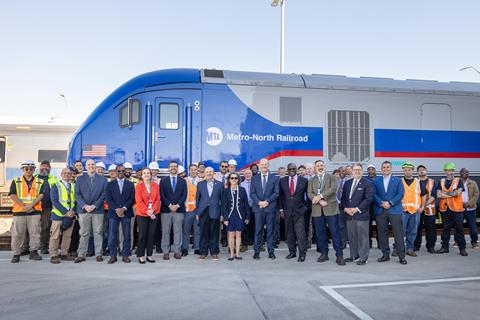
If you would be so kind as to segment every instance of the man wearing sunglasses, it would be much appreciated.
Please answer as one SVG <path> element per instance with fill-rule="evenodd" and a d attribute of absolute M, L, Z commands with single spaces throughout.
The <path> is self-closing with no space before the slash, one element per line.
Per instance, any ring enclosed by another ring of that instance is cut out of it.
<path fill-rule="evenodd" d="M 42 260 L 42 257 L 37 253 L 40 245 L 41 221 L 41 210 L 42 212 L 41 201 L 44 196 L 44 183 L 43 179 L 33 176 L 35 169 L 35 163 L 32 161 L 26 161 L 20 165 L 24 175 L 13 179 L 10 189 L 9 195 L 13 203 L 13 225 L 11 241 L 11 246 L 14 253 L 11 263 L 17 263 L 20 261 L 21 247 L 25 239 L 26 232 L 28 231 L 29 235 L 30 260 Z"/>

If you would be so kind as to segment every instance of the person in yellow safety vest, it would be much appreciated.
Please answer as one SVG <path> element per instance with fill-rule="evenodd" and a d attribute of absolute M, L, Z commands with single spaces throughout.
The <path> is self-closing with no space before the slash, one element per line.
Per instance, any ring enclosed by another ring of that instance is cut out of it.
<path fill-rule="evenodd" d="M 182 234 L 183 232 L 182 249 L 182 256 L 187 256 L 190 242 L 190 235 L 193 229 L 194 254 L 200 254 L 200 230 L 198 221 L 195 219 L 196 199 L 197 185 L 201 180 L 198 178 L 197 173 L 198 168 L 196 164 L 191 164 L 189 167 L 189 175 L 185 179 L 187 183 L 187 198 L 185 204 L 186 212 L 184 216 Z"/>
<path fill-rule="evenodd" d="M 124 174 L 126 179 L 134 183 L 134 187 L 136 188 L 139 182 L 139 181 L 133 174 L 133 165 L 129 162 L 125 162 L 123 165 L 125 169 L 125 170 Z M 135 224 L 136 220 L 135 221 L 136 211 L 136 204 L 134 203 L 132 208 L 134 213 L 131 219 L 130 228 L 131 226 L 130 234 L 131 238 L 130 245 L 131 243 L 131 248 L 130 248 L 133 252 L 134 246 L 134 239 L 137 234 L 138 236 L 138 232 Z M 123 232 L 121 224 L 119 226 L 119 244 L 123 244 Z M 119 252 L 121 252 L 120 249 Z"/>
<path fill-rule="evenodd" d="M 56 181 L 51 188 L 51 196 L 53 208 L 51 212 L 51 220 L 52 222 L 50 232 L 51 233 L 49 245 L 50 261 L 53 264 L 57 264 L 61 262 L 61 260 L 72 261 L 76 258 L 68 255 L 74 224 L 64 220 L 69 218 L 72 223 L 75 216 L 75 198 L 74 183 L 71 182 L 72 171 L 68 168 L 63 168 L 61 172 L 61 179 Z M 61 239 L 61 249 L 60 256 L 58 255 L 58 251 L 60 244 Z"/>
<path fill-rule="evenodd" d="M 417 231 L 417 235 L 414 244 L 414 251 L 419 251 L 421 246 L 423 229 L 425 228 L 426 238 L 426 248 L 429 253 L 435 253 L 435 245 L 437 236 L 436 231 L 436 210 L 435 206 L 436 190 L 436 185 L 434 179 L 427 177 L 427 168 L 423 165 L 419 165 L 417 168 L 417 174 L 420 181 L 420 188 L 425 191 L 426 197 L 425 210 L 421 213 L 419 225 Z"/>
<path fill-rule="evenodd" d="M 463 225 L 464 213 L 462 193 L 464 189 L 464 185 L 460 178 L 454 177 L 455 163 L 449 162 L 444 165 L 444 170 L 446 177 L 441 179 L 437 187 L 437 198 L 439 198 L 439 208 L 442 218 L 443 230 L 441 238 L 442 240 L 442 248 L 435 252 L 441 254 L 449 252 L 450 230 L 453 226 L 455 229 L 455 239 L 459 247 L 461 256 L 468 256 L 466 249 L 466 244 Z"/>
<path fill-rule="evenodd" d="M 42 212 L 41 201 L 44 196 L 44 180 L 33 175 L 36 167 L 34 161 L 26 161 L 20 165 L 23 172 L 23 176 L 14 178 L 10 187 L 9 195 L 13 203 L 13 224 L 11 240 L 11 246 L 14 254 L 11 261 L 13 263 L 18 263 L 20 260 L 21 249 L 27 230 L 30 236 L 29 240 L 30 254 L 29 256 L 30 260 L 42 260 L 42 258 L 38 253 L 38 249 L 40 244 L 41 222 L 41 210 Z"/>
<path fill-rule="evenodd" d="M 402 205 L 403 213 L 402 217 L 403 229 L 405 236 L 405 244 L 406 254 L 413 257 L 417 256 L 414 250 L 414 242 L 417 234 L 418 226 L 420 219 L 420 214 L 424 211 L 426 200 L 426 191 L 421 189 L 419 178 L 413 178 L 413 173 L 415 168 L 412 162 L 406 160 L 402 165 L 402 169 L 404 173 L 404 177 L 402 181 L 404 188 L 404 196 L 402 200 Z"/>

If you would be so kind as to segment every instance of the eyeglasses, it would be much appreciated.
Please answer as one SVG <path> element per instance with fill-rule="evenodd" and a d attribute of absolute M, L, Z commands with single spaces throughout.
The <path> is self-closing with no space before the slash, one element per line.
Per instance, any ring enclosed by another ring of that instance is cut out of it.
<path fill-rule="evenodd" d="M 232 178 L 228 178 L 231 180 L 238 180 L 238 177 L 230 177 Z"/>

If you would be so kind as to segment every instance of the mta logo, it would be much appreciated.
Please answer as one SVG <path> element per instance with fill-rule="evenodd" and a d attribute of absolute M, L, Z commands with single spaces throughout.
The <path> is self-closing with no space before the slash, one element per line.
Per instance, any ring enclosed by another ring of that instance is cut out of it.
<path fill-rule="evenodd" d="M 206 130 L 206 143 L 211 146 L 216 146 L 220 144 L 223 140 L 223 134 L 221 130 L 219 128 L 215 127 L 211 127 L 207 129 Z"/>

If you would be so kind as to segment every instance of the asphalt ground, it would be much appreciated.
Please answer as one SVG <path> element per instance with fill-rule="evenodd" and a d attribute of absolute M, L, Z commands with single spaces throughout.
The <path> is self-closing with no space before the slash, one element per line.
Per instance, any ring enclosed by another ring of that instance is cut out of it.
<path fill-rule="evenodd" d="M 319 254 L 313 249 L 309 250 L 306 261 L 302 263 L 284 258 L 288 252 L 283 243 L 276 252 L 277 259 L 273 261 L 262 251 L 260 261 L 253 260 L 251 249 L 243 254 L 243 260 L 230 262 L 224 247 L 218 261 L 208 260 L 201 262 L 192 254 L 179 260 L 162 261 L 161 255 L 155 255 L 157 263 L 142 265 L 133 257 L 130 265 L 120 261 L 112 265 L 89 258 L 83 263 L 64 262 L 52 266 L 47 255 L 39 263 L 22 256 L 20 264 L 10 264 L 11 252 L 0 252 L 0 319 L 70 319 L 240 319 L 244 320 L 287 319 L 480 319 L 480 250 L 468 249 L 469 257 L 461 257 L 456 248 L 451 248 L 449 254 L 429 254 L 423 247 L 416 257 L 407 257 L 408 265 L 400 265 L 396 258 L 382 264 L 375 260 L 382 255 L 376 248 L 371 250 L 368 264 L 362 267 L 352 263 L 342 267 L 335 264 L 334 251 L 330 250 L 330 261 L 323 263 L 315 262 Z M 349 256 L 347 247 L 344 256 Z"/>

